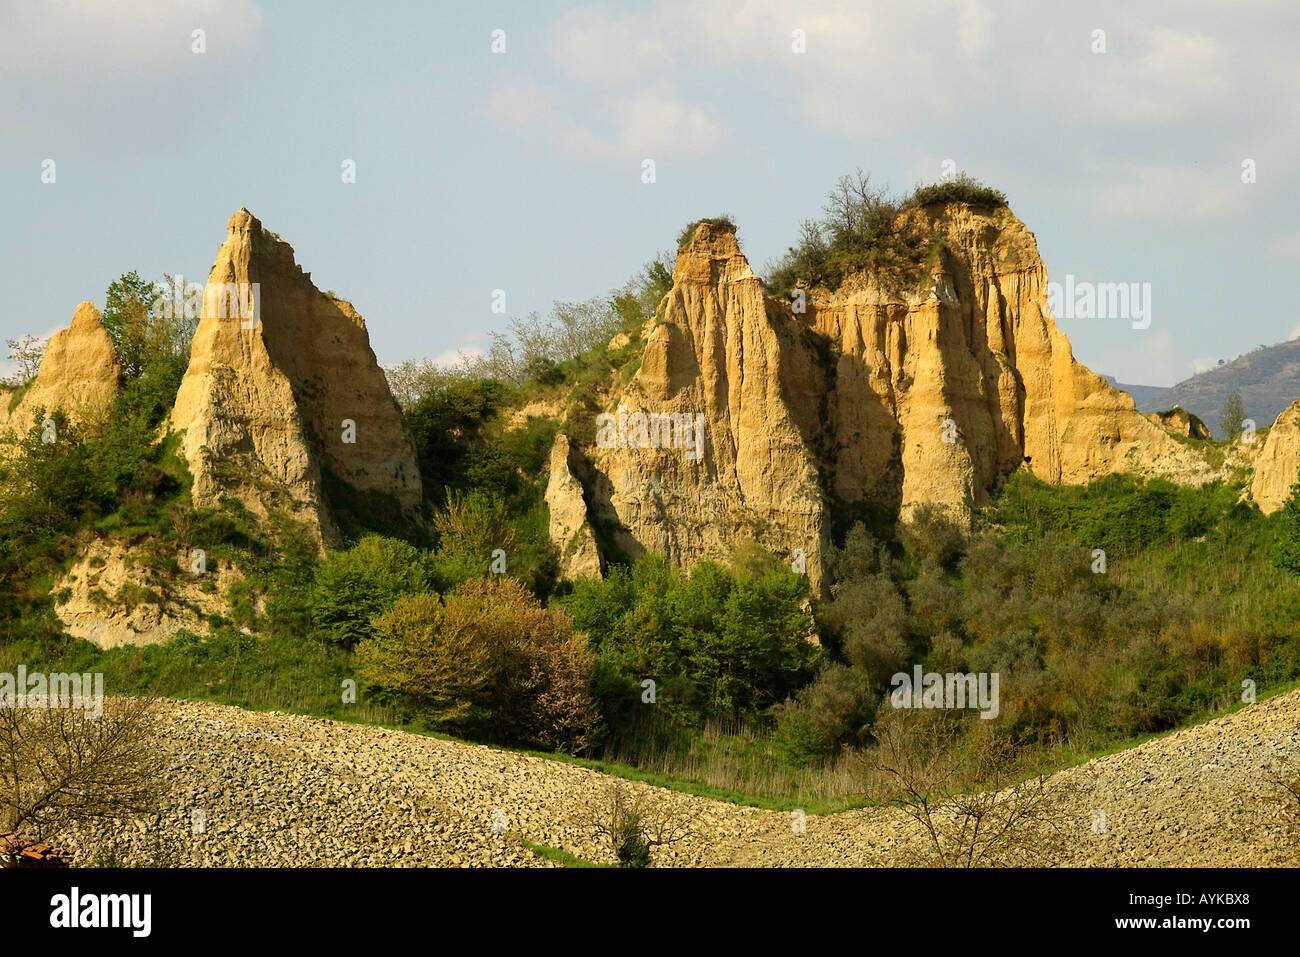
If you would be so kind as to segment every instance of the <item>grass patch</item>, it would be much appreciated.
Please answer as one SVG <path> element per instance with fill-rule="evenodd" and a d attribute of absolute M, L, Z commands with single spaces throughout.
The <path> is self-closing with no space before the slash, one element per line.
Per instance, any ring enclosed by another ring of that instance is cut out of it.
<path fill-rule="evenodd" d="M 567 868 L 613 868 L 614 865 L 590 862 L 565 850 L 529 841 L 521 836 L 515 835 L 519 843 L 531 851 L 540 858 L 558 863 Z"/>

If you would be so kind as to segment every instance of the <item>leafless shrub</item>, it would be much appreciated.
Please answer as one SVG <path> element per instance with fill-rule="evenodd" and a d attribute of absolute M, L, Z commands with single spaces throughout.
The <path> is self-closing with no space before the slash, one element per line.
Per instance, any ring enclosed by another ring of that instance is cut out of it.
<path fill-rule="evenodd" d="M 16 832 L 35 840 L 48 840 L 74 826 L 94 821 L 123 819 L 158 812 L 161 762 L 156 740 L 156 711 L 153 699 L 137 698 L 106 700 L 102 716 L 88 720 L 85 711 L 63 707 L 0 707 L 0 832 Z"/>
<path fill-rule="evenodd" d="M 14 364 L 15 370 L 10 376 L 0 379 L 0 383 L 13 387 L 20 387 L 33 381 L 37 376 L 47 343 L 46 339 L 27 334 L 15 339 L 7 339 L 6 344 L 9 351 L 9 358 Z"/>
<path fill-rule="evenodd" d="M 581 824 L 591 831 L 613 854 L 621 867 L 649 867 L 654 849 L 682 841 L 691 835 L 690 815 L 684 806 L 674 806 L 656 797 L 650 789 L 628 787 L 616 781 L 610 781 L 601 796 L 585 808 Z"/>
<path fill-rule="evenodd" d="M 1067 805 L 1074 789 L 1062 783 L 1047 788 L 1045 774 L 1028 772 L 1021 751 L 988 722 L 976 718 L 965 722 L 948 710 L 899 710 L 883 708 L 873 729 L 879 747 L 873 765 L 880 782 L 877 797 L 899 805 L 924 833 L 921 848 L 904 853 L 903 865 L 953 867 L 1036 866 L 1054 863 L 1059 853 L 1061 824 L 1071 816 Z"/>

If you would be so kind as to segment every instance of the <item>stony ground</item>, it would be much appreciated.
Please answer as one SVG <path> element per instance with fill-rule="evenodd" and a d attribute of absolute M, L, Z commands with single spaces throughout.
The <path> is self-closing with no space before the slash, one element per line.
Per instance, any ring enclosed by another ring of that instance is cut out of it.
<path fill-rule="evenodd" d="M 83 864 L 97 860 L 228 866 L 553 866 L 519 843 L 518 836 L 599 862 L 609 858 L 586 826 L 587 808 L 603 798 L 611 777 L 563 763 L 378 728 L 192 702 L 163 702 L 172 794 L 158 826 L 130 826 L 109 846 L 106 829 L 75 835 L 67 842 Z M 1293 866 L 1299 860 L 1267 799 L 1269 769 L 1282 754 L 1300 758 L 1300 691 L 1261 702 L 1235 714 L 1057 774 L 1050 783 L 1067 794 L 1054 860 L 1068 866 Z M 888 866 L 904 859 L 922 840 L 915 825 L 896 807 L 807 816 L 805 833 L 795 833 L 790 813 L 747 808 L 633 783 L 623 784 L 689 816 L 692 835 L 664 851 L 655 863 L 670 866 Z M 1093 833 L 1094 810 L 1105 810 L 1105 834 Z M 202 812 L 203 833 L 193 834 L 194 811 Z"/>

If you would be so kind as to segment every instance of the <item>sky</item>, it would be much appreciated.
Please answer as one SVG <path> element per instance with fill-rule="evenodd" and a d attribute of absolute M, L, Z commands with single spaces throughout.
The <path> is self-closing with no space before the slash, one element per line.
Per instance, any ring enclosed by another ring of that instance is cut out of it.
<path fill-rule="evenodd" d="M 1300 305 L 1286 291 L 1300 264 L 1300 5 L 1280 0 L 1061 3 L 684 0 L 608 3 L 340 3 L 327 0 L 0 0 L 0 272 L 6 291 L 0 338 L 63 328 L 82 299 L 103 305 L 107 285 L 125 271 L 205 280 L 232 214 L 243 205 L 290 243 L 317 285 L 351 300 L 364 316 L 381 363 L 482 350 L 511 317 L 607 293 L 668 247 L 687 221 L 729 212 L 756 272 L 782 254 L 840 176 L 860 168 L 899 194 L 960 168 L 1006 193 L 1013 210 L 1035 234 L 1052 282 L 1135 283 L 1149 290 L 1150 320 L 1057 315 L 1081 362 L 1130 384 L 1169 385 L 1221 360 L 1300 335 Z M 493 311 L 494 290 L 504 290 L 506 314 Z"/>

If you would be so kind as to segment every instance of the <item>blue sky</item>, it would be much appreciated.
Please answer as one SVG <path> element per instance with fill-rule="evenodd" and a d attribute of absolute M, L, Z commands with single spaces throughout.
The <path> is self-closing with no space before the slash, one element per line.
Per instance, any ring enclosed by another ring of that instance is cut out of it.
<path fill-rule="evenodd" d="M 245 205 L 290 243 L 318 286 L 351 299 L 364 316 L 382 363 L 480 348 L 509 318 L 491 311 L 492 290 L 504 288 L 509 316 L 547 310 L 553 301 L 585 299 L 621 284 L 692 219 L 729 211 L 756 271 L 784 250 L 839 176 L 860 167 L 899 192 L 940 177 L 945 159 L 1003 190 L 1037 239 L 1052 280 L 1151 283 L 1152 323 L 1142 330 L 1121 319 L 1059 319 L 1085 364 L 1128 382 L 1169 385 L 1207 363 L 1300 335 L 1300 307 L 1286 291 L 1300 264 L 1300 9 L 1290 2 L 910 3 L 667 0 L 651 3 L 381 3 L 119 0 L 113 3 L 0 0 L 0 253 L 7 296 L 0 337 L 64 327 L 80 300 L 102 301 L 108 282 L 127 270 L 205 280 L 231 213 Z M 343 160 L 356 160 L 357 182 L 342 183 Z M 55 160 L 56 182 L 41 183 L 43 160 Z M 192 53 L 194 29 L 205 30 L 206 53 Z M 644 159 L 655 160 L 656 182 L 641 182 Z M 1242 183 L 1243 161 L 1254 160 L 1257 182 Z M 792 51 L 793 30 L 805 31 L 806 53 Z M 491 52 L 495 29 L 505 30 L 505 53 Z M 1105 31 L 1105 53 L 1093 53 L 1097 29 Z"/>

